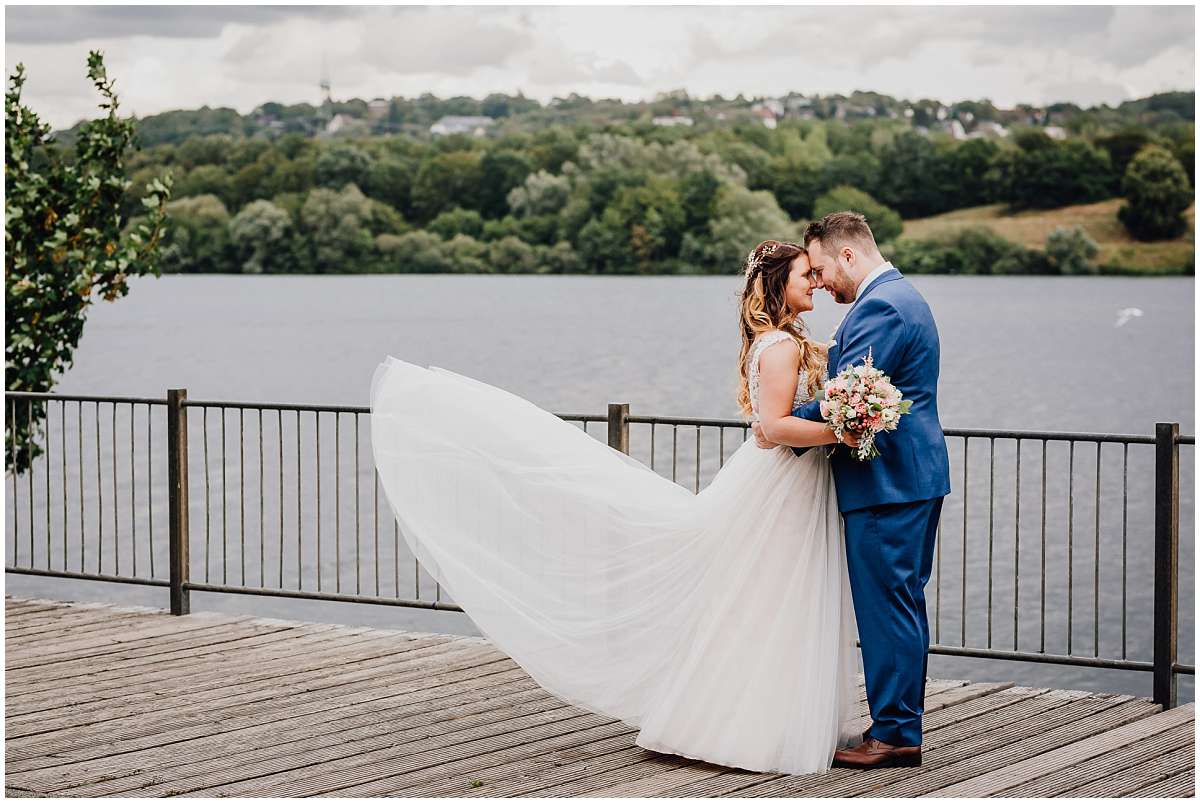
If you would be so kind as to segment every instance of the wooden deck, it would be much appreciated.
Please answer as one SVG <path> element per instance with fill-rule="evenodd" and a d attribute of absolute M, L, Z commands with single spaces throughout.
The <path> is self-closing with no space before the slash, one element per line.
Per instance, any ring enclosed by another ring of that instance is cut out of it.
<path fill-rule="evenodd" d="M 1190 705 L 1163 713 L 1148 700 L 1127 696 L 960 681 L 930 681 L 926 706 L 924 766 L 915 769 L 835 770 L 823 775 L 789 776 L 741 771 L 637 748 L 633 730 L 620 722 L 571 707 L 543 691 L 518 666 L 483 639 L 205 613 L 175 618 L 158 609 L 7 598 L 6 603 L 6 793 L 10 796 L 487 796 L 773 797 L 778 796 L 1194 796 L 1194 707 Z"/>

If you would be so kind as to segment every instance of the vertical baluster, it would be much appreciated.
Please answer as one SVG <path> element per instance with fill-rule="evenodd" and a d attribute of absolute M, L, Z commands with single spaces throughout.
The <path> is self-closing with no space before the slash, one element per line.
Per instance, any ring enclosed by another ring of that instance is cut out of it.
<path fill-rule="evenodd" d="M 263 425 L 263 410 L 260 406 L 257 411 L 257 423 L 259 472 L 259 534 L 260 548 L 259 571 L 259 588 L 265 587 L 265 471 Z"/>
<path fill-rule="evenodd" d="M 963 441 L 964 448 L 963 469 L 963 515 L 962 538 L 961 607 L 960 636 L 960 646 L 966 646 L 965 637 L 967 614 L 967 590 L 966 586 L 967 568 L 967 540 L 968 518 L 969 482 L 969 436 L 964 436 Z"/>
<path fill-rule="evenodd" d="M 359 442 L 360 434 L 359 413 L 354 413 L 355 431 L 355 538 L 356 560 L 355 564 L 356 582 L 356 593 L 361 593 L 360 511 L 360 489 Z M 374 561 L 376 568 L 376 588 L 378 585 L 378 556 L 376 552 Z"/>
<path fill-rule="evenodd" d="M 1127 658 L 1127 566 L 1128 502 L 1128 443 L 1123 443 L 1122 504 L 1121 577 L 1122 602 L 1121 607 L 1121 625 L 1122 659 Z"/>
<path fill-rule="evenodd" d="M 993 587 L 994 524 L 995 492 L 995 462 L 994 437 L 989 437 L 989 501 L 988 524 L 988 583 L 987 606 L 987 647 L 992 648 Z"/>
<path fill-rule="evenodd" d="M 29 565 L 32 569 L 35 563 L 34 502 L 34 475 L 35 471 L 34 448 L 34 421 L 32 413 L 33 399 L 27 399 L 27 424 L 26 443 L 28 458 L 27 472 L 28 488 L 29 553 Z"/>
<path fill-rule="evenodd" d="M 673 482 L 677 480 L 677 425 L 672 425 L 672 473 L 671 477 Z"/>
<path fill-rule="evenodd" d="M 147 461 L 147 493 L 148 515 L 149 565 L 150 577 L 155 577 L 154 558 L 155 553 L 154 544 L 153 511 L 153 497 L 154 477 L 153 470 L 152 423 L 154 406 L 147 402 L 147 437 L 146 441 Z"/>
<path fill-rule="evenodd" d="M 278 456 L 278 465 L 279 473 L 278 492 L 279 504 L 278 508 L 279 518 L 278 587 L 283 589 L 284 539 L 284 455 L 283 450 L 282 407 L 277 412 Z"/>
<path fill-rule="evenodd" d="M 320 494 L 321 482 L 320 459 L 321 454 L 320 447 L 320 411 L 314 411 L 315 427 L 316 472 L 315 477 L 316 492 L 315 496 L 316 506 L 316 588 L 319 593 L 322 588 L 321 541 L 321 503 Z"/>
<path fill-rule="evenodd" d="M 67 479 L 67 462 L 65 412 L 66 401 L 62 400 L 59 405 L 60 411 L 60 440 L 62 475 L 62 503 L 63 521 L 62 544 L 62 569 L 65 573 L 68 569 L 67 563 L 68 543 L 68 502 Z"/>
<path fill-rule="evenodd" d="M 205 583 L 210 582 L 211 551 L 211 530 L 210 526 L 211 512 L 210 465 L 209 459 L 207 413 L 209 408 L 206 404 L 202 409 L 204 480 L 205 486 Z"/>
<path fill-rule="evenodd" d="M 1045 654 L 1046 606 L 1046 500 L 1047 478 L 1047 440 L 1041 439 L 1041 495 L 1040 550 L 1041 558 L 1040 581 L 1040 644 L 1039 651 Z"/>
<path fill-rule="evenodd" d="M 296 446 L 297 468 L 297 549 L 296 553 L 298 586 L 301 591 L 303 589 L 302 555 L 303 551 L 302 530 L 302 486 L 301 473 L 302 469 L 301 456 L 301 411 L 296 409 Z"/>
<path fill-rule="evenodd" d="M 239 533 L 240 543 L 239 547 L 240 559 L 240 582 L 242 586 L 246 586 L 245 527 L 245 483 L 244 460 L 244 407 L 238 406 L 239 420 Z"/>
<path fill-rule="evenodd" d="M 724 463 L 724 427 L 719 427 L 719 468 L 722 468 Z"/>
<path fill-rule="evenodd" d="M 137 552 L 136 525 L 137 516 L 136 499 L 135 465 L 136 463 L 134 431 L 135 423 L 135 407 L 132 403 L 128 405 L 130 420 L 129 424 L 130 444 L 130 490 L 131 512 L 132 572 L 133 576 L 137 577 Z"/>
<path fill-rule="evenodd" d="M 224 406 L 220 406 L 221 418 L 221 487 L 222 553 L 222 584 L 228 585 L 227 537 L 228 539 L 227 506 L 228 495 L 227 488 L 227 432 L 226 427 L 227 411 Z"/>
<path fill-rule="evenodd" d="M 398 523 L 393 515 L 394 562 L 395 560 L 396 582 L 396 593 L 399 597 L 398 573 L 399 538 Z M 420 567 L 414 553 L 414 599 L 420 600 Z"/>
<path fill-rule="evenodd" d="M 695 450 L 695 483 L 694 492 L 698 493 L 700 486 L 701 446 L 701 428 L 698 424 L 696 427 Z"/>
<path fill-rule="evenodd" d="M 380 596 L 380 577 L 379 568 L 380 564 L 378 506 L 378 472 L 373 467 L 373 534 L 375 561 L 375 596 Z M 398 589 L 398 576 L 397 578 L 397 591 Z"/>
<path fill-rule="evenodd" d="M 46 568 L 51 569 L 52 538 L 51 519 L 51 500 L 50 465 L 51 443 L 50 436 L 50 404 L 48 400 L 44 406 L 45 416 L 45 425 L 46 433 L 44 457 L 46 530 Z"/>
<path fill-rule="evenodd" d="M 652 471 L 655 467 L 655 438 L 656 424 L 652 422 L 650 425 L 651 429 L 650 434 L 650 467 Z"/>
<path fill-rule="evenodd" d="M 116 418 L 117 402 L 111 402 L 111 440 L 112 462 L 112 490 L 113 498 L 112 503 L 115 574 L 120 576 L 120 538 L 118 516 L 117 459 L 116 436 Z"/>
<path fill-rule="evenodd" d="M 100 404 L 98 400 L 95 404 L 95 432 L 96 454 L 97 500 L 98 547 L 97 552 L 97 573 L 103 573 L 103 556 L 104 546 L 103 529 L 104 519 L 101 469 L 100 428 L 99 418 L 100 414 Z"/>
<path fill-rule="evenodd" d="M 341 573 L 340 566 L 340 520 L 341 516 L 340 491 L 340 412 L 334 410 L 335 426 L 334 448 L 335 466 L 335 501 L 334 512 L 335 534 L 335 591 L 340 593 L 340 577 Z"/>
<path fill-rule="evenodd" d="M 1014 592 L 1014 608 L 1013 613 L 1014 635 L 1013 648 L 1015 652 L 1019 648 L 1019 609 L 1020 599 L 1019 574 L 1020 552 L 1020 524 L 1021 466 L 1021 453 L 1022 441 L 1019 437 L 1016 441 L 1015 509 L 1014 516 L 1014 557 L 1013 570 Z"/>
<path fill-rule="evenodd" d="M 1100 563 L 1100 512 L 1101 490 L 1101 443 L 1097 440 L 1096 447 L 1095 513 L 1094 568 L 1094 593 L 1093 597 L 1094 609 L 1094 657 L 1099 657 L 1099 585 Z"/>
<path fill-rule="evenodd" d="M 86 534 L 84 508 L 84 480 L 83 423 L 82 412 L 83 402 L 79 400 L 77 404 L 78 422 L 78 473 L 80 482 L 79 497 L 79 517 L 80 557 L 79 570 L 82 574 L 85 570 L 86 540 Z M 16 486 L 15 473 L 14 475 L 14 491 Z M 15 437 L 15 418 L 14 420 L 14 439 Z"/>
<path fill-rule="evenodd" d="M 1073 473 L 1075 441 L 1071 440 L 1069 448 L 1068 493 L 1068 523 L 1067 543 L 1068 580 L 1067 589 L 1068 595 L 1067 618 L 1067 654 L 1072 655 L 1073 621 Z"/>
<path fill-rule="evenodd" d="M 11 459 L 11 468 L 12 488 L 11 505 L 14 517 L 12 548 L 10 552 L 10 560 L 8 565 L 17 566 L 19 561 L 17 556 L 19 539 L 19 517 L 17 501 L 18 486 L 17 479 L 18 452 L 16 436 L 17 432 L 16 402 L 15 397 L 10 399 L 9 430 L 9 443 Z"/>

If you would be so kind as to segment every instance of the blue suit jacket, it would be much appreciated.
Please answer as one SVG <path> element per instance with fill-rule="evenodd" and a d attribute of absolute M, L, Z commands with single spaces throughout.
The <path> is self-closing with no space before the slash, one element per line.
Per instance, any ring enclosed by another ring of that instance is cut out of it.
<path fill-rule="evenodd" d="M 887 504 L 916 501 L 944 496 L 950 492 L 948 456 L 937 408 L 940 344 L 934 319 L 926 301 L 898 270 L 887 270 L 866 287 L 842 321 L 830 346 L 828 374 L 832 377 L 850 365 L 861 364 L 870 350 L 874 365 L 885 373 L 912 404 L 910 414 L 902 416 L 896 431 L 879 433 L 875 442 L 881 455 L 865 462 L 855 459 L 847 446 L 837 445 L 831 458 L 840 512 Z M 821 421 L 819 400 L 797 407 L 792 414 L 812 421 Z"/>

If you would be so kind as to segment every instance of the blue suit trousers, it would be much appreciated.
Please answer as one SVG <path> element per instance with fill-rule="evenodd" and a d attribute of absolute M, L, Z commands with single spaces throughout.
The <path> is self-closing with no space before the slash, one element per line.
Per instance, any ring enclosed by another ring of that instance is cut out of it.
<path fill-rule="evenodd" d="M 937 528 L 943 501 L 941 496 L 932 499 L 874 506 L 844 512 L 847 563 L 861 646 L 867 694 L 873 721 L 869 735 L 890 745 L 921 745 L 928 646 L 930 641 L 924 588 L 931 574 Z"/>

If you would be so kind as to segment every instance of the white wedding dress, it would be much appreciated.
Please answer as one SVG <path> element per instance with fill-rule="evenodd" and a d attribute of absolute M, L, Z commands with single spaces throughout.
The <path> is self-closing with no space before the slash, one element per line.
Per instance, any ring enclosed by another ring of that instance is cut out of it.
<path fill-rule="evenodd" d="M 763 451 L 750 438 L 735 451 L 708 487 L 696 495 L 539 407 L 501 389 L 437 368 L 427 369 L 389 357 L 374 372 L 370 392 L 372 446 L 381 485 L 405 539 L 420 563 L 468 614 L 482 633 L 553 694 L 581 708 L 617 718 L 640 730 L 635 743 L 648 749 L 751 770 L 801 774 L 828 770 L 835 747 L 858 742 L 856 629 L 831 471 L 821 448 L 797 456 L 785 446 Z M 760 336 L 750 354 L 750 399 L 757 410 L 758 356 L 785 334 Z M 802 374 L 796 402 L 806 400 Z"/>

